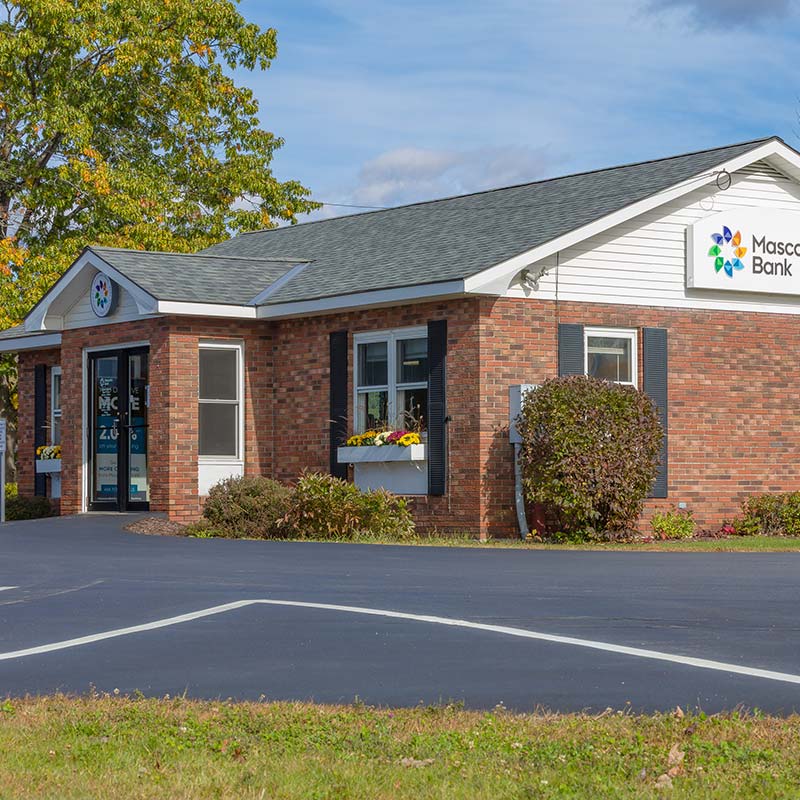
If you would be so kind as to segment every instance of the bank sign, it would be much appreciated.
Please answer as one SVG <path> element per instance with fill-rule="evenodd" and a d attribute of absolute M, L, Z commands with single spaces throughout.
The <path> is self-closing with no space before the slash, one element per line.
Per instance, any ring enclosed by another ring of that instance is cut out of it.
<path fill-rule="evenodd" d="M 751 208 L 716 213 L 699 221 L 687 228 L 687 287 L 692 288 L 779 294 L 800 295 L 800 214 L 781 210 Z"/>

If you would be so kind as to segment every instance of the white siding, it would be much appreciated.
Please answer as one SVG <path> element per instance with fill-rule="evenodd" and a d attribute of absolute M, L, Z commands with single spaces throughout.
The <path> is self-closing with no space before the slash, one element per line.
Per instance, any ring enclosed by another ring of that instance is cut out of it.
<path fill-rule="evenodd" d="M 98 318 L 91 309 L 89 302 L 89 291 L 91 282 L 95 274 L 94 270 L 84 270 L 84 273 L 75 278 L 76 283 L 80 283 L 82 287 L 79 298 L 64 315 L 64 329 L 72 329 L 98 325 L 107 325 L 142 318 L 135 301 L 132 296 L 117 284 L 117 290 L 119 294 L 117 308 L 111 316 L 104 318 Z"/>
<path fill-rule="evenodd" d="M 560 300 L 703 309 L 757 311 L 800 314 L 800 297 L 691 289 L 686 289 L 686 227 L 701 218 L 722 211 L 744 207 L 772 208 L 800 212 L 800 186 L 763 161 L 734 174 L 728 190 L 705 187 L 560 252 L 557 287 L 554 255 L 536 265 L 547 265 L 549 272 L 541 279 L 539 291 L 525 291 L 518 285 L 512 285 L 506 296 L 551 299 Z"/>

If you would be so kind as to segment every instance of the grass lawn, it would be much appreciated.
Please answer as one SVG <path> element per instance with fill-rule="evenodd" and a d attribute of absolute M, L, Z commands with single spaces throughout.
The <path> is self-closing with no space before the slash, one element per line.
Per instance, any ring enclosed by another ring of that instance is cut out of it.
<path fill-rule="evenodd" d="M 800 537 L 760 536 L 733 536 L 721 539 L 710 539 L 702 538 L 683 540 L 643 542 L 574 544 L 566 543 L 545 543 L 515 538 L 492 539 L 482 542 L 472 536 L 438 533 L 419 535 L 407 540 L 384 539 L 374 536 L 352 539 L 324 539 L 330 542 L 369 544 L 385 544 L 415 546 L 437 546 L 483 548 L 506 548 L 552 550 L 628 551 L 681 552 L 800 552 Z M 127 525 L 126 530 L 136 533 L 162 535 L 186 535 L 186 526 L 163 518 L 154 516 L 137 520 Z M 214 538 L 209 531 L 198 538 Z M 284 541 L 312 541 L 308 539 L 289 539 Z"/>
<path fill-rule="evenodd" d="M 743 536 L 720 539 L 697 539 L 632 543 L 564 544 L 543 544 L 518 541 L 512 545 L 532 549 L 551 550 L 558 549 L 591 550 L 608 551 L 613 550 L 671 552 L 771 552 L 800 551 L 800 537 Z M 491 545 L 499 545 L 504 540 L 492 540 Z"/>
<path fill-rule="evenodd" d="M 705 539 L 620 543 L 598 543 L 580 544 L 560 543 L 556 544 L 525 541 L 515 538 L 492 539 L 482 542 L 474 538 L 441 535 L 416 538 L 410 541 L 382 541 L 374 539 L 363 539 L 364 543 L 388 544 L 418 546 L 437 546 L 483 548 L 510 548 L 541 551 L 554 550 L 660 552 L 800 552 L 800 537 L 744 536 L 737 536 L 721 539 Z"/>
<path fill-rule="evenodd" d="M 384 710 L 361 706 L 331 707 L 300 703 L 232 703 L 131 699 L 106 696 L 80 699 L 58 696 L 0 702 L 0 798 L 70 798 L 229 798 L 345 800 L 352 798 L 464 798 L 643 798 L 668 796 L 672 798 L 795 797 L 800 780 L 800 716 L 786 719 L 735 714 L 717 717 L 664 715 L 638 716 L 610 712 L 599 717 L 579 715 L 515 715 L 500 709 L 490 713 L 468 712 L 455 707 Z"/>

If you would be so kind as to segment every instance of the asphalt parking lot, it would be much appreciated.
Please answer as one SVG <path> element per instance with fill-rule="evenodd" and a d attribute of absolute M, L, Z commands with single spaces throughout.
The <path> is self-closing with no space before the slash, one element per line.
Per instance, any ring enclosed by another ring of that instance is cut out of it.
<path fill-rule="evenodd" d="M 709 713 L 742 705 L 780 714 L 800 710 L 799 554 L 535 551 L 184 539 L 130 534 L 121 528 L 130 518 L 118 515 L 87 515 L 0 525 L 0 695 L 99 691 L 244 699 L 292 699 L 396 705 L 461 701 L 468 707 L 573 710 L 699 708 Z"/>

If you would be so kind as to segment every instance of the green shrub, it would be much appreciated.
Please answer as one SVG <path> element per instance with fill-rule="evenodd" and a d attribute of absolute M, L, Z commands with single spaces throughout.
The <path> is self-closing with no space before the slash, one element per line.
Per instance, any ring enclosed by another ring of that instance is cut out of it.
<path fill-rule="evenodd" d="M 364 539 L 384 539 L 405 540 L 414 536 L 414 525 L 406 500 L 383 490 L 362 492 L 355 485 L 326 474 L 316 473 L 303 473 L 293 491 L 290 511 L 287 518 L 287 533 L 293 537 L 311 539 L 355 540 Z"/>
<path fill-rule="evenodd" d="M 800 536 L 800 492 L 755 495 L 743 501 L 741 515 L 733 523 L 736 533 L 740 535 L 785 536 Z"/>
<path fill-rule="evenodd" d="M 559 533 L 571 538 L 619 538 L 632 531 L 657 474 L 662 435 L 655 404 L 649 397 L 635 388 L 582 376 L 570 376 L 549 380 L 526 396 L 518 424 L 522 436 L 521 459 L 524 489 L 527 500 L 544 508 L 550 534 Z"/>
<path fill-rule="evenodd" d="M 243 476 L 225 479 L 210 489 L 202 515 L 207 525 L 203 530 L 213 529 L 214 535 L 235 538 L 272 538 L 285 536 L 284 522 L 290 507 L 292 492 L 290 488 L 272 479 L 260 476 Z"/>
<path fill-rule="evenodd" d="M 15 494 L 6 498 L 6 519 L 10 521 L 35 519 L 52 516 L 53 510 L 50 500 L 46 497 L 40 496 L 28 497 L 21 495 Z"/>
<path fill-rule="evenodd" d="M 655 512 L 651 520 L 651 525 L 655 538 L 663 540 L 674 540 L 691 538 L 694 534 L 695 524 L 691 510 L 673 508 L 664 512 Z"/>

